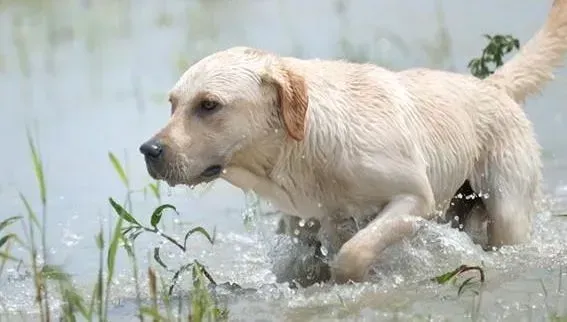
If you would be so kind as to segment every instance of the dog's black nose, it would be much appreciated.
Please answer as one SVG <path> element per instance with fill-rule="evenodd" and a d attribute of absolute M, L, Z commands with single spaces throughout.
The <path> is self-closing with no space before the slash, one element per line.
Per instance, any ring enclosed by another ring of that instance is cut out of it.
<path fill-rule="evenodd" d="M 162 145 L 159 141 L 155 140 L 149 140 L 141 145 L 139 149 L 141 153 L 145 156 L 153 158 L 158 158 L 162 153 L 163 149 Z"/>

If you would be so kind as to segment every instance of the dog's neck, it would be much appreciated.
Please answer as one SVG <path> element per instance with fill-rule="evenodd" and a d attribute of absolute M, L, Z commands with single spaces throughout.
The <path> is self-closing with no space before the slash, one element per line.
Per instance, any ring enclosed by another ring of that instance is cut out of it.
<path fill-rule="evenodd" d="M 245 191 L 253 191 L 261 197 L 273 203 L 276 208 L 285 213 L 292 215 L 301 216 L 301 205 L 297 205 L 293 197 L 296 192 L 293 188 L 282 184 L 282 180 L 286 181 L 290 178 L 284 178 L 278 174 L 274 174 L 281 163 L 285 161 L 286 155 L 286 145 L 292 143 L 288 137 L 283 133 L 279 133 L 275 132 L 259 142 L 244 148 L 234 154 L 231 161 L 226 168 L 221 177 L 229 182 Z"/>
<path fill-rule="evenodd" d="M 229 167 L 236 167 L 244 169 L 252 173 L 257 176 L 263 177 L 267 177 L 270 175 L 282 152 L 282 147 L 286 139 L 285 134 L 278 130 L 243 147 L 233 155 L 229 164 Z"/>

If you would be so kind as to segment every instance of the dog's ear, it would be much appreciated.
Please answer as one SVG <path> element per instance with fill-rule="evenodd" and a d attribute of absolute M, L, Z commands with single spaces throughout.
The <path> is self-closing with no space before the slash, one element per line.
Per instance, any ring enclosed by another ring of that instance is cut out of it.
<path fill-rule="evenodd" d="M 305 131 L 308 103 L 308 97 L 307 86 L 303 77 L 284 66 L 277 64 L 266 72 L 264 79 L 275 86 L 278 95 L 279 113 L 282 119 L 286 131 L 290 137 L 297 141 L 303 140 L 305 136 Z"/>

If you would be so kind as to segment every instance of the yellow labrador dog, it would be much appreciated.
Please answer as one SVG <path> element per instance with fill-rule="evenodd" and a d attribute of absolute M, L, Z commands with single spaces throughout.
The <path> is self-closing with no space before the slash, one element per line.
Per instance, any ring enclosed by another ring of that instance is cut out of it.
<path fill-rule="evenodd" d="M 545 82 L 553 78 L 553 69 L 560 64 L 567 49 L 567 0 L 555 0 L 545 25 L 514 57 L 484 81 L 468 75 L 421 68 L 395 72 L 374 65 L 313 59 L 307 60 L 280 56 L 253 48 L 237 47 L 214 53 L 191 66 L 170 91 L 171 118 L 162 130 L 140 147 L 152 177 L 166 181 L 171 185 L 197 185 L 220 177 L 245 190 L 252 190 L 289 215 L 318 220 L 328 235 L 333 237 L 336 224 L 348 218 L 365 219 L 366 224 L 349 239 L 335 241 L 339 249 L 332 262 L 332 277 L 336 283 L 364 281 L 370 267 L 380 256 L 381 251 L 403 238 L 413 235 L 420 220 L 431 220 L 437 211 L 447 209 L 449 201 L 463 182 L 468 181 L 473 190 L 483 197 L 484 211 L 489 221 L 487 234 L 490 245 L 497 246 L 525 242 L 530 238 L 531 218 L 540 197 L 541 164 L 539 147 L 533 129 L 522 108 L 522 103 L 528 95 L 538 92 Z"/>

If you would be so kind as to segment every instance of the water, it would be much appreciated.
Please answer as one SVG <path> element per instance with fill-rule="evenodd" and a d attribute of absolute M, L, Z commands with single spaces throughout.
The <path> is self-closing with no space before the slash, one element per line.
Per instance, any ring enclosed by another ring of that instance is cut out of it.
<path fill-rule="evenodd" d="M 50 263 L 63 265 L 81 287 L 91 289 L 98 266 L 98 253 L 93 239 L 101 224 L 106 230 L 115 223 L 106 198 L 124 199 L 125 189 L 108 161 L 109 150 L 126 162 L 132 188 L 141 188 L 151 181 L 136 147 L 165 123 L 169 113 L 165 95 L 186 65 L 211 52 L 235 45 L 257 46 L 284 54 L 328 58 L 345 56 L 362 59 L 367 57 L 396 69 L 417 66 L 431 66 L 466 72 L 466 63 L 484 47 L 483 33 L 512 33 L 524 43 L 543 22 L 549 6 L 545 3 L 504 0 L 418 2 L 410 0 L 344 2 L 343 6 L 321 0 L 307 2 L 291 1 L 81 1 L 60 0 L 42 4 L 31 1 L 1 1 L 0 6 L 0 136 L 2 140 L 0 167 L 0 219 L 24 212 L 17 193 L 23 192 L 39 210 L 38 196 L 25 134 L 26 125 L 36 134 L 45 166 L 49 203 L 47 227 Z M 171 247 L 162 257 L 169 263 L 180 263 L 194 256 L 205 264 L 218 282 L 230 281 L 259 291 L 242 294 L 227 292 L 231 320 L 393 320 L 469 320 L 478 316 L 486 320 L 542 321 L 547 313 L 563 314 L 566 301 L 561 290 L 562 266 L 566 264 L 567 220 L 551 215 L 567 209 L 567 154 L 564 125 L 567 69 L 561 69 L 556 81 L 548 85 L 541 96 L 529 99 L 526 108 L 544 148 L 546 185 L 550 203 L 549 211 L 537 216 L 533 241 L 526 245 L 506 248 L 497 253 L 485 253 L 458 232 L 442 226 L 426 225 L 415 238 L 388 250 L 376 268 L 377 275 L 373 282 L 354 286 L 318 286 L 294 291 L 275 283 L 271 260 L 286 254 L 290 241 L 274 236 L 275 218 L 268 216 L 244 225 L 242 215 L 248 206 L 242 192 L 219 180 L 207 191 L 202 188 L 162 188 L 163 201 L 177 205 L 180 214 L 177 225 L 168 217 L 166 231 L 180 237 L 187 228 L 198 224 L 218 234 L 214 247 L 198 236 L 191 238 L 186 256 Z M 0 311 L 14 318 L 35 312 L 30 278 L 11 266 L 0 278 Z M 480 299 L 468 293 L 458 298 L 455 286 L 437 285 L 428 279 L 465 263 L 476 265 L 485 265 L 488 283 Z M 116 306 L 110 313 L 113 320 L 133 320 L 135 291 L 126 254 L 118 254 L 118 283 L 112 296 Z M 157 201 L 140 193 L 133 196 L 134 214 L 145 223 Z M 157 238 L 140 236 L 138 253 L 143 273 Z M 142 286 L 146 285 L 146 275 L 142 274 Z"/>

